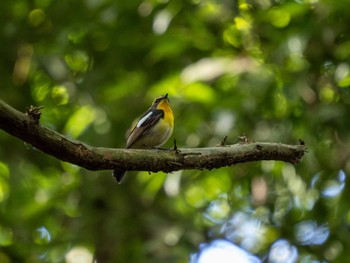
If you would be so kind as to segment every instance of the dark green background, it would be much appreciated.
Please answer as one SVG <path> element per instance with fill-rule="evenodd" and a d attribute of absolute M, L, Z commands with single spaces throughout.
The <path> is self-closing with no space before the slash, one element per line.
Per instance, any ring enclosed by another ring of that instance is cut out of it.
<path fill-rule="evenodd" d="M 279 162 L 258 162 L 210 171 L 185 171 L 169 174 L 129 173 L 122 186 L 114 182 L 110 171 L 96 172 L 88 171 L 48 156 L 4 132 L 0 132 L 0 262 L 65 262 L 71 253 L 80 248 L 94 254 L 100 262 L 188 262 L 190 254 L 196 252 L 199 244 L 224 236 L 218 229 L 233 216 L 240 212 L 262 224 L 259 239 L 249 251 L 263 259 L 272 243 L 282 237 L 298 248 L 299 260 L 324 260 L 328 262 L 346 262 L 350 260 L 349 210 L 348 199 L 350 188 L 340 175 L 349 173 L 350 66 L 349 6 L 348 1 L 315 0 L 281 1 L 264 0 L 246 1 L 193 0 L 97 1 L 13 0 L 0 2 L 0 98 L 22 112 L 28 105 L 43 106 L 41 123 L 67 136 L 95 146 L 108 147 L 123 147 L 127 130 L 133 120 L 147 109 L 155 97 L 168 92 L 175 115 L 175 131 L 166 146 L 171 147 L 174 137 L 179 147 L 195 147 L 216 146 L 227 134 L 229 143 L 237 143 L 237 137 L 244 134 L 256 141 L 295 143 L 302 138 L 310 148 L 303 161 L 296 166 Z M 325 226 L 331 234 L 323 244 L 303 244 L 296 236 L 297 224 L 311 219 L 317 226 Z M 241 246 L 241 239 L 232 240 Z M 256 193 L 263 193 L 263 198 L 259 199 Z"/>

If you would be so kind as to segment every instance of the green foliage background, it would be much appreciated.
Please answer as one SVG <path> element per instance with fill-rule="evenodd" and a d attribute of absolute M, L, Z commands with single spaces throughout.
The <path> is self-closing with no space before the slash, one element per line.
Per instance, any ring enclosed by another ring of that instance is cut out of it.
<path fill-rule="evenodd" d="M 263 0 L 248 1 L 188 0 L 126 0 L 122 1 L 98 0 L 63 1 L 41 0 L 15 0 L 0 2 L 0 76 L 0 98 L 21 111 L 30 105 L 44 106 L 41 123 L 73 138 L 95 146 L 123 147 L 126 132 L 133 120 L 149 107 L 154 97 L 168 92 L 175 115 L 174 137 L 180 147 L 200 147 L 217 145 L 227 134 L 229 143 L 236 143 L 238 136 L 245 134 L 256 141 L 295 143 L 301 137 L 310 148 L 302 163 L 295 166 L 278 162 L 264 162 L 208 171 L 186 171 L 168 174 L 129 173 L 123 185 L 115 184 L 110 171 L 93 172 L 59 161 L 0 131 L 0 262 L 69 262 L 69 253 L 79 248 L 95 255 L 99 262 L 188 262 L 190 254 L 197 251 L 200 243 L 223 236 L 217 229 L 236 212 L 244 212 L 264 225 L 264 234 L 251 251 L 260 257 L 266 255 L 271 244 L 279 238 L 287 239 L 298 248 L 300 260 L 325 260 L 329 262 L 346 262 L 350 260 L 349 209 L 347 197 L 350 191 L 347 180 L 339 182 L 339 174 L 348 174 L 350 169 L 349 155 L 350 73 L 349 63 L 350 47 L 348 1 L 312 0 L 283 1 Z M 294 226 L 304 220 L 312 220 L 329 228 L 330 237 L 320 245 L 303 245 L 295 238 Z M 264 199 L 256 199 L 256 181 L 266 188 Z M 334 189 L 342 189 L 331 196 L 325 194 Z M 171 139 L 166 146 L 172 146 Z"/>

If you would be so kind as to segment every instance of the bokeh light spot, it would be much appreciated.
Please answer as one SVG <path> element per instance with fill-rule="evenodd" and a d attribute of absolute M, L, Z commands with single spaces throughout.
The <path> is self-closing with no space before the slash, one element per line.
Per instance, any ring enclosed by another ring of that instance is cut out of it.
<path fill-rule="evenodd" d="M 29 15 L 29 21 L 33 26 L 37 26 L 41 24 L 45 21 L 46 16 L 45 12 L 41 9 L 35 9 L 31 11 Z"/>

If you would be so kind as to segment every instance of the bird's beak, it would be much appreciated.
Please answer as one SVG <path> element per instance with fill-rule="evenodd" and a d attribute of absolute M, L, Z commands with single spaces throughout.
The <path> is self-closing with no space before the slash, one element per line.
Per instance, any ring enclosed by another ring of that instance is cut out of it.
<path fill-rule="evenodd" d="M 168 93 L 167 93 L 159 98 L 162 100 L 165 100 L 163 99 L 169 100 L 168 97 Z"/>

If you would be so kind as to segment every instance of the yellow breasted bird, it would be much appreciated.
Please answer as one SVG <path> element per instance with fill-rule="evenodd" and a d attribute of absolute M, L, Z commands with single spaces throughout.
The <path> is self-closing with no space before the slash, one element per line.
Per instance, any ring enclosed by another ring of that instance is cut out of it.
<path fill-rule="evenodd" d="M 166 95 L 156 98 L 151 106 L 136 123 L 132 128 L 127 139 L 126 148 L 134 148 L 138 149 L 159 147 L 166 143 L 173 131 L 174 122 L 174 118 L 172 110 L 169 101 L 168 94 L 164 94 Z M 114 170 L 113 176 L 115 177 L 118 183 L 121 183 L 126 171 L 122 170 Z"/>

